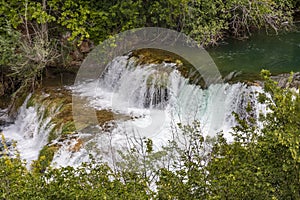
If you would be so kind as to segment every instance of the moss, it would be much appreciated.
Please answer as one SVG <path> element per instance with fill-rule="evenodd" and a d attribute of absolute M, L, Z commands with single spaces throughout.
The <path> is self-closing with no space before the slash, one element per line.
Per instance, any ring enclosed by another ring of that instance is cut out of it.
<path fill-rule="evenodd" d="M 72 98 L 71 93 L 68 89 L 53 87 L 48 87 L 36 90 L 35 92 L 28 101 L 26 107 L 37 106 L 38 112 L 43 113 L 42 119 L 40 120 L 45 120 L 49 117 L 51 117 L 51 121 L 49 127 L 50 129 L 52 125 L 52 129 L 49 134 L 48 140 L 49 144 L 52 140 L 56 139 L 63 130 L 63 134 L 69 134 L 75 131 L 75 126 L 72 127 L 73 120 L 72 113 Z"/>
<path fill-rule="evenodd" d="M 97 110 L 96 113 L 97 118 L 99 125 L 103 125 L 108 122 L 116 120 L 122 120 L 124 121 L 129 120 L 132 118 L 129 116 L 124 114 L 116 113 L 113 112 L 109 110 Z"/>
<path fill-rule="evenodd" d="M 62 129 L 62 132 L 65 134 L 70 133 L 75 131 L 75 127 L 73 122 L 72 103 L 72 98 L 71 93 L 69 90 L 63 89 L 58 90 L 54 88 L 46 88 L 46 89 L 42 91 L 50 95 L 48 95 L 40 100 L 40 103 L 45 107 L 43 119 L 47 119 L 46 118 L 51 116 L 52 114 L 52 118 L 51 122 L 55 125 L 49 135 L 52 138 L 48 140 L 50 141 L 58 136 L 57 135 L 56 133 L 58 129 Z M 39 95 L 42 96 L 42 94 Z"/>
<path fill-rule="evenodd" d="M 49 107 L 45 107 L 44 109 L 43 120 L 42 118 L 43 121 L 49 117 L 50 117 L 51 113 L 50 109 L 52 108 Z"/>
<path fill-rule="evenodd" d="M 33 107 L 35 104 L 36 103 L 35 100 L 34 96 L 30 96 L 32 97 L 27 101 L 26 108 Z"/>
<path fill-rule="evenodd" d="M 58 138 L 58 136 L 56 127 L 55 125 L 49 133 L 48 138 L 48 143 L 49 143 L 54 140 Z"/>
<path fill-rule="evenodd" d="M 198 85 L 202 87 L 206 87 L 205 82 L 201 75 L 192 64 L 187 61 L 187 60 L 176 54 L 163 50 L 159 49 L 145 48 L 146 49 L 142 49 L 134 50 L 131 55 L 131 56 L 137 58 L 138 62 L 138 64 L 142 65 L 145 64 L 160 64 L 164 62 L 167 63 L 175 63 L 176 65 L 176 69 L 180 72 L 182 76 L 189 79 L 189 83 Z"/>
<path fill-rule="evenodd" d="M 69 121 L 63 124 L 61 134 L 63 135 L 67 135 L 75 133 L 76 129 L 74 122 L 75 121 Z"/>
<path fill-rule="evenodd" d="M 44 146 L 40 152 L 39 155 L 38 160 L 33 162 L 32 167 L 34 172 L 44 172 L 50 165 L 53 159 L 55 153 L 58 149 L 58 147 L 56 146 Z"/>
<path fill-rule="evenodd" d="M 155 64 L 159 64 L 164 62 L 169 63 L 177 63 L 179 67 L 179 65 L 184 65 L 192 67 L 192 65 L 186 60 L 180 56 L 171 52 L 159 49 L 147 48 L 143 49 L 134 50 L 131 55 L 138 58 L 139 65 L 140 64 L 151 64 L 151 63 Z"/>

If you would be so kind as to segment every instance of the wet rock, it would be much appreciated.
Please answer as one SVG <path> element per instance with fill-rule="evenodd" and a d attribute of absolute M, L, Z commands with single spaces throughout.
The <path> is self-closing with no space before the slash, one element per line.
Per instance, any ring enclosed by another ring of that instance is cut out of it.
<path fill-rule="evenodd" d="M 157 88 L 159 87 L 153 89 L 155 90 L 151 92 L 148 87 L 148 90 L 147 88 L 146 97 L 144 103 L 144 107 L 147 108 L 153 107 L 156 108 L 160 109 L 164 108 L 167 103 L 169 99 L 169 92 L 167 88 Z"/>
<path fill-rule="evenodd" d="M 293 88 L 300 88 L 300 72 L 297 72 L 292 75 L 292 79 L 290 83 L 289 80 L 290 76 L 291 78 L 291 74 L 287 73 L 286 74 L 282 74 L 275 76 L 270 77 L 277 82 L 278 82 L 278 86 L 282 88 L 292 87 Z"/>
<path fill-rule="evenodd" d="M 246 81 L 246 83 L 248 86 L 252 86 L 263 87 L 263 82 L 261 81 L 256 80 L 254 81 Z"/>
<path fill-rule="evenodd" d="M 133 119 L 131 117 L 131 116 L 125 114 L 117 113 L 114 112 L 110 110 L 97 110 L 96 113 L 97 119 L 100 126 L 107 124 L 108 122 L 117 121 L 125 121 Z"/>
<path fill-rule="evenodd" d="M 157 64 L 170 63 L 174 63 L 173 69 L 177 69 L 181 74 L 184 77 L 189 79 L 189 83 L 198 85 L 203 88 L 207 88 L 207 86 L 203 78 L 196 68 L 189 62 L 183 58 L 178 55 L 171 52 L 166 51 L 158 49 L 140 49 L 131 52 L 130 57 L 135 57 L 137 60 L 137 64 L 141 65 L 146 64 Z"/>
<path fill-rule="evenodd" d="M 242 72 L 240 71 L 234 71 L 230 72 L 227 76 L 226 75 L 223 79 L 225 82 L 230 81 L 236 77 L 242 74 Z"/>
<path fill-rule="evenodd" d="M 0 119 L 0 133 L 2 131 L 1 127 L 9 126 L 10 125 L 14 123 L 12 122 L 11 122 L 3 120 Z"/>
<path fill-rule="evenodd" d="M 83 145 L 83 140 L 79 138 L 77 138 L 75 144 L 69 147 L 69 151 L 74 153 L 79 151 Z"/>
<path fill-rule="evenodd" d="M 5 121 L 0 119 L 0 127 L 5 125 Z M 1 129 L 0 128 L 0 130 L 1 130 Z"/>

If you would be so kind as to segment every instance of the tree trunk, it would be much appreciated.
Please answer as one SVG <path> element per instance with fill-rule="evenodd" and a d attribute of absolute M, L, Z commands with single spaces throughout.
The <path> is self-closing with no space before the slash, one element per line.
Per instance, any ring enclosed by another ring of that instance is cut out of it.
<path fill-rule="evenodd" d="M 42 38 L 45 42 L 48 42 L 48 29 L 47 22 L 41 24 Z M 43 12 L 44 10 L 46 13 L 47 9 L 46 11 L 47 5 L 47 0 L 43 0 L 42 4 L 43 8 Z"/>

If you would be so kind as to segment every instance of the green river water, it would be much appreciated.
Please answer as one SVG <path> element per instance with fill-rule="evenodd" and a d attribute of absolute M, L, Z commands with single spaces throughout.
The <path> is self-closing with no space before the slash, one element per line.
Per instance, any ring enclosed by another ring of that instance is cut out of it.
<path fill-rule="evenodd" d="M 259 72 L 263 69 L 268 69 L 274 74 L 286 73 L 291 71 L 298 72 L 300 71 L 300 32 L 294 32 L 292 33 L 282 33 L 278 35 L 267 35 L 264 33 L 255 34 L 247 40 L 242 41 L 234 39 L 229 39 L 223 42 L 221 42 L 219 46 L 208 49 L 209 53 L 215 62 L 222 75 L 225 75 L 233 71 L 241 72 L 240 79 L 249 80 L 257 78 L 259 76 Z"/>

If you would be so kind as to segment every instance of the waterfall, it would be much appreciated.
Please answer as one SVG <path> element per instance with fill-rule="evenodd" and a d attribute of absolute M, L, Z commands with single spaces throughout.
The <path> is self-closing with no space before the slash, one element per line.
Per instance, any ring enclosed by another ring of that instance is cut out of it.
<path fill-rule="evenodd" d="M 33 160 L 37 160 L 40 150 L 47 144 L 48 140 L 48 135 L 52 128 L 52 124 L 50 123 L 51 119 L 51 115 L 45 117 L 45 109 L 42 105 L 28 106 L 28 102 L 31 96 L 30 94 L 20 108 L 18 112 L 17 118 L 15 119 L 14 123 L 3 127 L 3 133 L 6 140 L 11 141 L 15 141 L 17 144 L 17 149 L 20 154 L 21 158 L 26 160 L 29 167 Z"/>
<path fill-rule="evenodd" d="M 182 76 L 180 72 L 173 63 L 150 64 L 140 64 L 135 60 L 126 56 L 122 56 L 114 59 L 108 66 L 104 74 L 98 80 L 90 80 L 72 87 L 74 95 L 87 99 L 87 104 L 92 107 L 98 110 L 109 110 L 115 113 L 131 116 L 131 120 L 116 120 L 109 131 L 102 127 L 99 127 L 99 134 L 91 133 L 82 129 L 80 137 L 85 143 L 85 148 L 73 154 L 68 156 L 67 145 L 56 154 L 54 161 L 58 165 L 76 164 L 78 161 L 87 160 L 86 156 L 90 154 L 103 157 L 105 161 L 112 162 L 119 156 L 114 153 L 118 150 L 127 149 L 129 144 L 133 141 L 137 142 L 142 138 L 151 138 L 155 148 L 158 149 L 169 141 L 174 139 L 174 133 L 178 131 L 178 123 L 189 124 L 196 120 L 201 122 L 201 127 L 204 135 L 214 136 L 222 130 L 230 141 L 231 137 L 229 133 L 236 124 L 236 120 L 231 112 L 235 112 L 245 119 L 250 115 L 258 119 L 259 112 L 264 112 L 265 107 L 257 102 L 256 97 L 256 92 L 262 92 L 262 88 L 255 86 L 249 86 L 243 83 L 229 84 L 216 84 L 210 85 L 207 89 L 203 89 L 199 86 L 190 84 L 188 79 Z M 246 113 L 246 107 L 250 105 L 254 110 L 250 113 Z"/>
<path fill-rule="evenodd" d="M 173 63 L 152 64 L 144 65 L 137 65 L 133 59 L 128 60 L 127 56 L 115 58 L 108 67 L 107 71 L 100 79 L 87 82 L 73 87 L 74 94 L 87 98 L 90 105 L 97 109 L 108 109 L 130 115 L 143 116 L 148 115 L 145 113 L 156 113 L 158 112 L 165 113 L 166 117 L 172 118 L 176 123 L 183 122 L 190 123 L 195 120 L 201 121 L 204 130 L 208 135 L 231 127 L 235 125 L 235 121 L 232 115 L 233 111 L 245 117 L 247 115 L 245 107 L 249 104 L 254 108 L 256 117 L 265 108 L 256 101 L 256 92 L 262 92 L 261 88 L 257 86 L 249 86 L 243 83 L 229 84 L 227 83 L 210 85 L 207 89 L 203 89 L 199 86 L 190 84 L 188 79 L 182 76 Z M 152 118 L 152 123 L 156 120 Z"/>
<path fill-rule="evenodd" d="M 104 74 L 96 80 L 89 80 L 70 87 L 74 95 L 84 100 L 84 105 L 95 110 L 104 110 L 113 113 L 116 117 L 103 125 L 95 124 L 80 130 L 76 134 L 59 141 L 48 141 L 48 136 L 53 126 L 51 122 L 51 115 L 45 118 L 42 106 L 36 106 L 26 107 L 28 99 L 20 109 L 14 124 L 2 128 L 6 138 L 17 141 L 17 146 L 22 158 L 30 162 L 38 157 L 39 152 L 44 145 L 56 142 L 60 148 L 55 154 L 52 162 L 53 166 L 77 165 L 88 160 L 90 154 L 101 158 L 109 163 L 114 163 L 118 158 L 117 150 L 127 149 L 135 142 L 139 143 L 144 138 L 152 139 L 154 148 L 158 149 L 181 134 L 177 123 L 188 124 L 196 120 L 200 121 L 202 131 L 205 136 L 215 136 L 218 132 L 223 131 L 228 139 L 232 139 L 229 133 L 236 122 L 232 112 L 238 113 L 244 120 L 250 115 L 257 118 L 260 113 L 265 111 L 265 107 L 256 100 L 257 92 L 263 92 L 259 86 L 249 86 L 243 83 L 227 84 L 213 84 L 205 89 L 198 85 L 190 84 L 188 78 L 182 76 L 175 63 L 145 64 L 140 64 L 132 57 L 122 56 L 116 58 L 108 65 Z M 250 105 L 253 109 L 252 113 L 247 113 L 245 108 Z"/>

